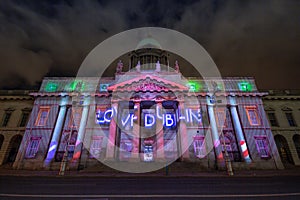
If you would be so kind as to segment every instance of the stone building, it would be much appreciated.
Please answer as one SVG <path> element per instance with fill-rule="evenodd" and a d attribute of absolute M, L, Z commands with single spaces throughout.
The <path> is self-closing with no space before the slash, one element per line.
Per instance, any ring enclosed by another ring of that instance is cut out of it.
<path fill-rule="evenodd" d="M 170 67 L 166 56 L 161 51 L 149 56 L 136 51 L 132 54 L 131 61 L 132 68 L 127 72 L 123 72 L 123 63 L 119 62 L 116 68 L 116 73 L 114 77 L 44 78 L 39 91 L 29 94 L 34 97 L 34 103 L 29 121 L 14 165 L 15 169 L 59 169 L 62 163 L 66 163 L 70 168 L 77 169 L 101 164 L 98 160 L 125 163 L 169 163 L 175 161 L 186 163 L 195 163 L 203 168 L 221 169 L 225 167 L 225 160 L 230 161 L 234 169 L 248 168 L 265 169 L 279 169 L 283 168 L 281 161 L 263 106 L 262 99 L 267 93 L 259 92 L 256 87 L 254 79 L 250 77 L 216 78 L 202 79 L 200 77 L 184 78 L 180 71 L 178 63 Z"/>
<path fill-rule="evenodd" d="M 29 91 L 7 90 L 9 91 L 0 91 L 0 165 L 6 164 L 11 165 L 15 160 L 20 144 L 22 140 L 29 117 L 33 106 L 34 98 L 29 95 Z"/>
<path fill-rule="evenodd" d="M 269 90 L 267 96 L 263 97 L 264 107 L 268 117 L 277 147 L 281 157 L 282 162 L 287 168 L 293 165 L 300 165 L 300 130 L 299 126 L 300 122 L 300 90 Z"/>

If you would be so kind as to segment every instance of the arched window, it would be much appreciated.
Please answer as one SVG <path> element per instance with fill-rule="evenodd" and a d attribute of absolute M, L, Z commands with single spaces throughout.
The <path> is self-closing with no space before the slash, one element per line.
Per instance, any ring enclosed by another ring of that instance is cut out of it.
<path fill-rule="evenodd" d="M 15 137 L 14 135 L 10 141 L 7 152 L 6 153 L 7 157 L 6 162 L 11 163 L 13 163 L 14 162 L 18 152 L 18 150 L 22 140 L 22 136 L 20 135 L 15 135 Z"/>
<path fill-rule="evenodd" d="M 300 157 L 300 135 L 299 134 L 295 134 L 293 137 L 293 141 L 297 152 L 299 159 Z"/>
<path fill-rule="evenodd" d="M 278 149 L 281 159 L 284 164 L 291 163 L 289 164 L 293 164 L 293 160 L 291 154 L 287 141 L 282 135 L 277 135 L 274 137 L 276 144 L 276 145 Z"/>

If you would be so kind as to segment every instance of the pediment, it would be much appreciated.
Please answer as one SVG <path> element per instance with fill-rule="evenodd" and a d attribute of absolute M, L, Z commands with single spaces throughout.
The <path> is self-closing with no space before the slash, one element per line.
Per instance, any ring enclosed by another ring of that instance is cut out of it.
<path fill-rule="evenodd" d="M 140 92 L 145 92 L 149 91 L 151 92 L 156 91 L 160 92 L 161 91 L 169 92 L 167 91 L 188 91 L 188 88 L 184 85 L 168 80 L 155 76 L 149 75 L 145 75 L 147 76 L 141 76 L 136 78 L 121 82 L 119 82 L 108 87 L 108 91 L 128 91 L 133 92 L 131 91 Z"/>

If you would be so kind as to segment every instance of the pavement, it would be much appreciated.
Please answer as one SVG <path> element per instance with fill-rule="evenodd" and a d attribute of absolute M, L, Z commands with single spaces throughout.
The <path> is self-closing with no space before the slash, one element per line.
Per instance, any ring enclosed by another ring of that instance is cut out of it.
<path fill-rule="evenodd" d="M 220 171 L 216 170 L 204 171 L 203 169 L 198 171 L 183 171 L 161 170 L 152 172 L 144 173 L 128 173 L 115 171 L 113 172 L 107 172 L 83 170 L 79 171 L 66 171 L 62 177 L 214 177 L 218 176 L 229 177 L 227 171 Z M 239 177 L 251 177 L 255 176 L 262 177 L 285 176 L 300 176 L 300 167 L 294 167 L 289 169 L 277 170 L 238 170 L 234 171 L 234 175 L 232 176 Z M 59 177 L 59 171 L 27 170 L 17 170 L 6 168 L 0 167 L 0 176 L 39 176 L 43 177 L 48 176 L 55 176 Z"/>

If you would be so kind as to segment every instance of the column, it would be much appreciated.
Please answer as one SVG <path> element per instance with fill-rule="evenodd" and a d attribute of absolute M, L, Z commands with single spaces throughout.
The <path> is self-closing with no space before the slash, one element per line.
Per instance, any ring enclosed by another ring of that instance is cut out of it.
<path fill-rule="evenodd" d="M 112 103 L 113 116 L 112 116 L 109 129 L 109 135 L 107 143 L 106 156 L 106 157 L 109 161 L 110 159 L 113 160 L 115 155 L 115 146 L 116 134 L 117 126 L 116 121 L 118 113 L 117 111 L 118 105 L 115 101 L 114 103 Z"/>
<path fill-rule="evenodd" d="M 134 107 L 134 113 L 133 132 L 132 137 L 133 135 L 133 143 L 132 158 L 138 160 L 139 160 L 139 155 L 140 137 L 140 102 L 135 102 Z"/>
<path fill-rule="evenodd" d="M 76 141 L 75 148 L 72 161 L 74 162 L 78 162 L 79 159 L 81 154 L 83 143 L 84 136 L 85 134 L 85 130 L 88 117 L 89 110 L 90 98 L 91 97 L 86 97 L 83 104 L 83 108 L 80 123 L 78 133 Z"/>
<path fill-rule="evenodd" d="M 182 159 L 189 158 L 189 152 L 188 137 L 187 133 L 186 122 L 182 120 L 179 121 L 180 137 L 180 152 L 182 155 Z M 185 109 L 183 101 L 180 101 L 179 104 L 178 108 L 181 113 L 184 113 L 184 109 Z"/>
<path fill-rule="evenodd" d="M 162 118 L 160 120 L 159 116 L 156 116 L 157 117 L 156 124 L 156 137 L 157 147 L 156 145 L 157 151 L 157 159 L 163 160 L 164 158 L 164 134 L 163 129 Z M 162 103 L 160 100 L 156 105 L 156 111 L 157 115 L 162 114 Z M 162 115 L 160 116 L 161 118 L 162 116 Z"/>
<path fill-rule="evenodd" d="M 220 142 L 218 130 L 215 117 L 214 108 L 214 103 L 210 101 L 212 97 L 208 96 L 207 97 L 208 112 L 210 124 L 211 129 L 211 133 L 216 156 L 217 160 L 217 165 L 220 167 L 222 167 L 224 162 L 224 159 L 222 151 L 222 146 Z"/>
<path fill-rule="evenodd" d="M 235 98 L 233 96 L 229 96 L 230 110 L 230 111 L 232 118 L 238 142 L 239 145 L 238 145 L 244 159 L 247 163 L 251 163 L 251 159 L 249 155 L 248 149 L 241 125 L 237 110 L 237 106 Z"/>
<path fill-rule="evenodd" d="M 61 100 L 59 112 L 55 126 L 52 136 L 50 144 L 44 164 L 45 167 L 49 167 L 49 165 L 53 159 L 56 153 L 59 141 L 64 123 L 67 109 L 68 97 L 62 97 L 62 100 Z"/>

